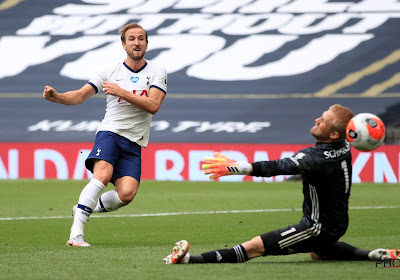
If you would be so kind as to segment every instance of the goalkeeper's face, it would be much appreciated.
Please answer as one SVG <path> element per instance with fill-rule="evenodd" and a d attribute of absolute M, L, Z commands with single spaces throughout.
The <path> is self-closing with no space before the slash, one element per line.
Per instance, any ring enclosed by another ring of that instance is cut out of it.
<path fill-rule="evenodd" d="M 311 135 L 319 142 L 332 142 L 336 139 L 335 136 L 337 132 L 333 130 L 333 125 L 332 125 L 334 121 L 336 116 L 333 111 L 329 110 L 323 113 L 321 117 L 320 117 L 315 120 L 315 124 L 310 130 Z"/>

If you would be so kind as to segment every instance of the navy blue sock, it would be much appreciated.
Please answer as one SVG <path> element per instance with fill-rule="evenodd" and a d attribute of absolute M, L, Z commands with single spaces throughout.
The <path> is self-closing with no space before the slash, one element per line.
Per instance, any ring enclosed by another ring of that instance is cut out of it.
<path fill-rule="evenodd" d="M 249 260 L 246 251 L 242 245 L 237 245 L 230 249 L 223 249 L 207 252 L 200 255 L 194 255 L 190 256 L 190 263 L 241 263 L 245 262 Z"/>

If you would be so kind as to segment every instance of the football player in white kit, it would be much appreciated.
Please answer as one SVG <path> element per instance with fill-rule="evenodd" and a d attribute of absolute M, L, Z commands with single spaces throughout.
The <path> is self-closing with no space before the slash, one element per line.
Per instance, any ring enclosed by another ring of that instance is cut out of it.
<path fill-rule="evenodd" d="M 91 245 L 84 240 L 84 226 L 92 212 L 107 212 L 114 211 L 130 203 L 135 196 L 139 187 L 141 172 L 141 147 L 146 147 L 148 143 L 150 127 L 152 116 L 159 110 L 167 92 L 167 73 L 165 69 L 144 58 L 148 44 L 147 32 L 139 24 L 131 23 L 122 27 L 119 32 L 121 36 L 122 46 L 127 54 L 126 58 L 100 72 L 89 80 L 81 89 L 60 93 L 50 86 L 44 87 L 43 98 L 53 102 L 68 105 L 80 104 L 101 90 L 105 93 L 107 102 L 105 115 L 97 130 L 94 146 L 85 163 L 87 168 L 93 172 L 93 177 L 80 194 L 78 204 L 73 207 L 74 220 L 71 229 L 67 246 L 87 247 Z M 102 193 L 109 182 L 114 184 L 115 190 Z"/>

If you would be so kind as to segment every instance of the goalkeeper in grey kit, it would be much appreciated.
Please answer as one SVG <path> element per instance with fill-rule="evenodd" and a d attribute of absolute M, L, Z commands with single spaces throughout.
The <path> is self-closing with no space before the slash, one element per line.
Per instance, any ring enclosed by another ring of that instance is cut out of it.
<path fill-rule="evenodd" d="M 354 115 L 349 109 L 336 103 L 315 120 L 315 125 L 311 128 L 310 133 L 316 140 L 316 145 L 299 151 L 291 157 L 272 161 L 266 161 L 250 163 L 234 161 L 219 153 L 215 153 L 213 158 L 206 158 L 203 167 L 205 174 L 211 174 L 210 178 L 214 180 L 222 176 L 231 175 L 244 175 L 268 177 L 279 175 L 301 174 L 303 183 L 303 216 L 300 222 L 291 226 L 262 234 L 232 248 L 216 250 L 197 255 L 190 255 L 188 241 L 182 240 L 176 243 L 171 254 L 164 258 L 165 264 L 212 263 L 241 263 L 257 257 L 272 255 L 286 255 L 300 253 L 310 253 L 311 259 L 348 260 L 379 260 L 400 258 L 400 250 L 392 249 L 377 249 L 370 251 L 355 247 L 339 240 L 345 233 L 348 227 L 348 205 L 351 188 L 352 171 L 350 145 L 346 139 L 346 125 Z"/>

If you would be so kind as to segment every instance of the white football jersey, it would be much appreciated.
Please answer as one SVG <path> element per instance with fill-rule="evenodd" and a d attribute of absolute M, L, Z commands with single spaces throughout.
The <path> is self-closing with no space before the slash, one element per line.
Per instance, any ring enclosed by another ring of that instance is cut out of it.
<path fill-rule="evenodd" d="M 118 84 L 122 88 L 134 94 L 149 97 L 149 92 L 151 87 L 155 87 L 166 93 L 167 91 L 167 73 L 165 68 L 159 67 L 152 62 L 147 60 L 146 64 L 140 70 L 135 71 L 126 65 L 124 61 L 119 61 L 118 64 L 107 68 L 90 79 L 88 83 L 94 87 L 97 92 L 102 89 L 105 81 Z M 138 144 L 143 147 L 147 146 L 149 140 L 149 136 L 152 114 L 137 108 L 119 97 L 108 95 L 106 101 L 107 102 L 105 115 L 96 132 L 103 131 L 110 131 L 120 135 Z"/>

